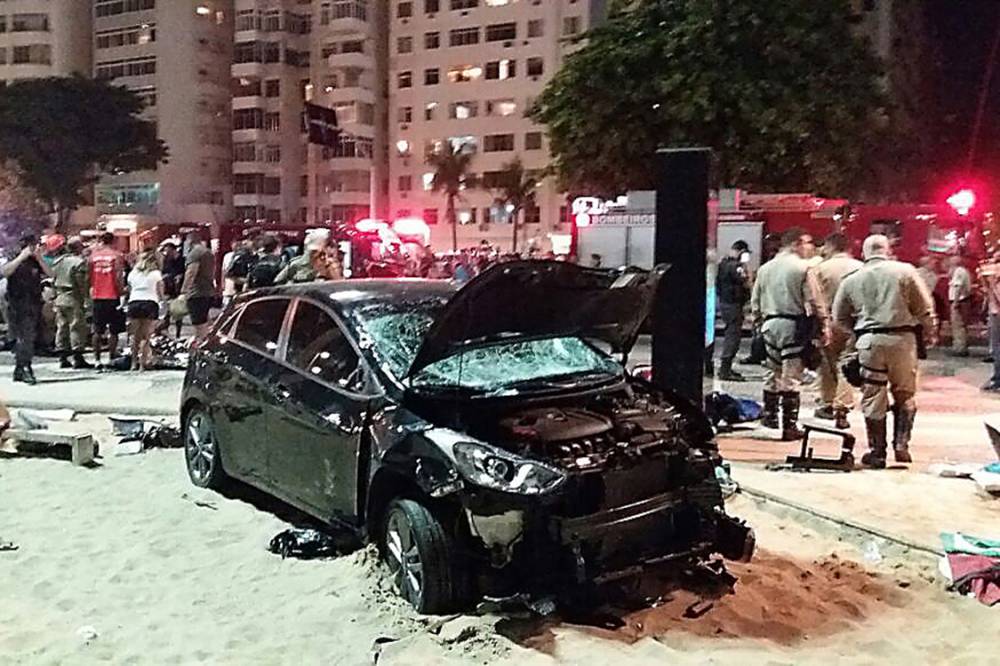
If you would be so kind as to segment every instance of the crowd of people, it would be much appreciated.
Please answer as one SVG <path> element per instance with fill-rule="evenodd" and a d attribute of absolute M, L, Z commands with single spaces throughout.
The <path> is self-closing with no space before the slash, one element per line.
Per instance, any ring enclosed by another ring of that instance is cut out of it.
<path fill-rule="evenodd" d="M 860 390 L 869 448 L 862 462 L 873 468 L 884 468 L 890 443 L 896 462 L 910 462 L 909 445 L 916 412 L 918 361 L 939 339 L 939 315 L 947 313 L 951 328 L 952 354 L 961 357 L 968 356 L 968 328 L 973 319 L 973 279 L 961 256 L 948 258 L 947 291 L 943 297 L 935 260 L 927 256 L 918 267 L 894 260 L 890 238 L 874 234 L 864 241 L 860 259 L 852 256 L 848 239 L 839 233 L 828 236 L 818 252 L 812 236 L 797 228 L 783 235 L 780 250 L 753 275 L 750 269 L 749 246 L 741 240 L 733 244 L 727 256 L 719 262 L 714 283 L 720 318 L 725 328 L 718 377 L 734 382 L 745 378 L 732 368 L 739 349 L 747 307 L 751 316 L 755 333 L 753 350 L 746 362 L 762 362 L 766 369 L 763 397 L 762 425 L 779 430 L 784 441 L 800 440 L 801 387 L 806 370 L 816 371 L 820 401 L 814 417 L 834 421 L 835 428 L 848 429 L 847 415 L 855 404 L 855 387 Z M 994 374 L 983 390 L 1000 392 L 1000 271 L 979 270 L 989 325 Z M 888 413 L 894 415 L 891 443 L 886 424 Z"/>

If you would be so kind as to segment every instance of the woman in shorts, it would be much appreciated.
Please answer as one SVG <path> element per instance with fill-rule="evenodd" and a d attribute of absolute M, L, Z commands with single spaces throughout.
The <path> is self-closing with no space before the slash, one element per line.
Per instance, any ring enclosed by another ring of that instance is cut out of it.
<path fill-rule="evenodd" d="M 141 253 L 127 279 L 129 290 L 128 305 L 127 309 L 128 313 L 132 353 L 131 366 L 133 370 L 148 370 L 151 364 L 151 351 L 149 342 L 159 319 L 160 305 L 164 297 L 164 284 L 155 250 L 147 249 Z"/>

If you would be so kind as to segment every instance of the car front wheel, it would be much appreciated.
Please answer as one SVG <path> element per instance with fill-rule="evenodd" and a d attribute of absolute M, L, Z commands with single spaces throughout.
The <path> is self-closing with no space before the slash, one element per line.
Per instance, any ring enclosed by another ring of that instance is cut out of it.
<path fill-rule="evenodd" d="M 207 411 L 199 407 L 192 410 L 186 420 L 184 432 L 184 444 L 187 468 L 192 483 L 199 487 L 219 490 L 226 480 L 226 475 L 222 467 L 219 443 L 213 421 Z"/>
<path fill-rule="evenodd" d="M 464 569 L 452 536 L 430 510 L 418 502 L 406 499 L 396 499 L 388 506 L 382 526 L 381 543 L 383 557 L 389 569 L 397 592 L 419 612 L 426 614 L 440 614 L 456 610 L 467 600 L 469 572 Z"/>

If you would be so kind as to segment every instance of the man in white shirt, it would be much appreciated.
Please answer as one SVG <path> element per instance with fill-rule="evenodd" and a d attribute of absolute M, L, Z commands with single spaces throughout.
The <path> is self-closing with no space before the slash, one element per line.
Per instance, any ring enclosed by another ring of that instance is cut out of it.
<path fill-rule="evenodd" d="M 970 317 L 971 291 L 971 277 L 969 271 L 964 267 L 962 257 L 956 255 L 950 258 L 949 294 L 952 340 L 952 354 L 956 356 L 965 357 L 969 356 L 967 324 Z"/>

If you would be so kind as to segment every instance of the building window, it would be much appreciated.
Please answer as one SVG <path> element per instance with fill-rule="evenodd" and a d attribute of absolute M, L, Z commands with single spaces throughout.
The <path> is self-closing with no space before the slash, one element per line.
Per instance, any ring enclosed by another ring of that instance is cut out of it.
<path fill-rule="evenodd" d="M 280 79 L 270 79 L 264 82 L 264 96 L 274 98 L 280 96 Z"/>
<path fill-rule="evenodd" d="M 527 75 L 531 77 L 536 77 L 544 75 L 544 59 L 540 57 L 536 57 L 527 59 Z"/>
<path fill-rule="evenodd" d="M 440 46 L 440 33 L 435 31 L 436 32 L 427 32 L 424 36 L 424 48 L 428 50 L 438 49 Z"/>
<path fill-rule="evenodd" d="M 263 128 L 263 110 L 257 108 L 235 109 L 233 115 L 233 130 L 251 130 Z"/>
<path fill-rule="evenodd" d="M 528 21 L 527 30 L 527 36 L 530 38 L 544 37 L 544 19 L 536 19 Z"/>
<path fill-rule="evenodd" d="M 95 0 L 95 16 L 100 17 L 111 16 L 126 13 L 155 9 L 155 0 Z"/>
<path fill-rule="evenodd" d="M 398 74 L 398 87 L 402 89 L 405 88 L 412 88 L 412 72 L 408 71 L 403 71 Z"/>
<path fill-rule="evenodd" d="M 260 96 L 262 93 L 262 84 L 260 78 L 250 77 L 233 78 L 232 92 L 234 97 L 241 97 Z"/>
<path fill-rule="evenodd" d="M 484 136 L 483 147 L 483 152 L 505 152 L 514 150 L 514 134 L 494 134 Z"/>
<path fill-rule="evenodd" d="M 480 40 L 479 27 L 472 27 L 470 28 L 462 28 L 451 30 L 449 34 L 449 45 L 453 47 L 478 44 Z"/>
<path fill-rule="evenodd" d="M 400 54 L 407 54 L 413 52 L 413 38 L 409 36 L 404 37 L 399 37 L 397 40 L 397 52 Z"/>
<path fill-rule="evenodd" d="M 233 162 L 256 162 L 256 145 L 252 142 L 239 142 L 233 144 Z"/>
<path fill-rule="evenodd" d="M 466 135 L 464 136 L 453 136 L 448 138 L 448 142 L 450 143 L 453 151 L 457 153 L 475 154 L 478 150 L 478 144 L 476 136 Z"/>
<path fill-rule="evenodd" d="M 534 150 L 541 150 L 542 148 L 543 141 L 541 132 L 528 132 L 525 136 L 525 150 L 533 151 Z"/>
<path fill-rule="evenodd" d="M 523 214 L 523 222 L 526 224 L 540 224 L 541 220 L 541 211 L 539 206 L 529 203 L 524 207 Z"/>
<path fill-rule="evenodd" d="M 398 122 L 401 124 L 407 124 L 412 123 L 413 119 L 413 108 L 410 106 L 406 106 L 398 108 Z"/>
<path fill-rule="evenodd" d="M 448 75 L 449 80 L 453 83 L 470 82 L 478 79 L 482 74 L 482 68 L 478 66 L 466 65 L 460 65 L 449 70 Z"/>
<path fill-rule="evenodd" d="M 264 150 L 264 161 L 268 163 L 279 163 L 281 160 L 281 149 L 280 145 L 267 145 Z"/>
<path fill-rule="evenodd" d="M 424 121 L 434 121 L 435 111 L 437 107 L 437 102 L 430 102 L 425 105 Z"/>
<path fill-rule="evenodd" d="M 424 71 L 424 85 L 430 86 L 433 85 L 437 85 L 440 81 L 440 70 L 437 68 L 429 68 Z"/>
<path fill-rule="evenodd" d="M 486 114 L 489 116 L 500 116 L 504 117 L 514 115 L 517 110 L 517 102 L 513 99 L 495 99 L 486 102 Z"/>
<path fill-rule="evenodd" d="M 155 42 L 156 36 L 156 29 L 154 25 L 145 25 L 98 32 L 95 41 L 95 47 L 97 50 Z"/>
<path fill-rule="evenodd" d="M 412 1 L 407 0 L 399 3 L 398 8 L 397 16 L 400 18 L 409 18 L 413 16 L 413 5 Z"/>
<path fill-rule="evenodd" d="M 44 13 L 27 13 L 25 14 L 14 14 L 12 18 L 12 23 L 11 32 L 49 32 L 49 22 L 48 15 Z"/>
<path fill-rule="evenodd" d="M 126 76 L 142 76 L 156 74 L 156 57 L 144 57 L 125 60 L 103 62 L 95 64 L 95 78 L 105 80 L 113 79 Z M 33 47 L 15 47 L 15 55 L 14 62 L 17 63 L 17 48 L 35 48 Z M 43 47 L 48 51 L 51 47 Z"/>
<path fill-rule="evenodd" d="M 478 113 L 478 103 L 474 101 L 461 101 L 450 104 L 449 109 L 449 119 L 468 119 L 477 117 Z"/>
<path fill-rule="evenodd" d="M 512 78 L 516 77 L 516 61 L 512 59 L 507 59 L 503 60 L 486 62 L 485 73 L 485 79 L 500 80 Z"/>
<path fill-rule="evenodd" d="M 280 131 L 280 113 L 276 112 L 268 112 L 264 114 L 264 129 L 268 131 Z"/>
<path fill-rule="evenodd" d="M 475 8 L 479 6 L 479 0 L 450 0 L 450 6 L 451 10 L 459 10 L 470 9 Z"/>
<path fill-rule="evenodd" d="M 425 208 L 422 213 L 422 217 L 425 223 L 429 225 L 437 225 L 439 220 L 437 208 Z"/>
<path fill-rule="evenodd" d="M 402 175 L 398 177 L 398 187 L 397 189 L 401 192 L 408 192 L 412 190 L 412 175 Z"/>
<path fill-rule="evenodd" d="M 487 25 L 485 31 L 485 39 L 487 42 L 502 41 L 511 41 L 517 38 L 517 23 L 502 23 L 498 24 Z"/>
<path fill-rule="evenodd" d="M 581 29 L 581 18 L 577 16 L 565 17 L 563 21 L 563 36 L 572 36 L 578 34 Z"/>
<path fill-rule="evenodd" d="M 425 13 L 429 14 L 436 13 L 440 11 L 440 0 L 425 0 L 424 7 Z"/>

